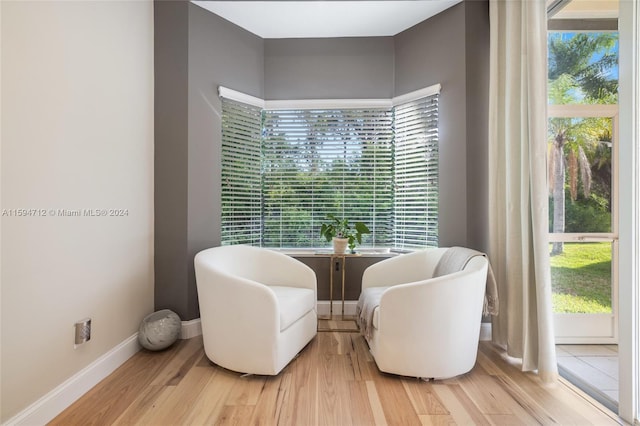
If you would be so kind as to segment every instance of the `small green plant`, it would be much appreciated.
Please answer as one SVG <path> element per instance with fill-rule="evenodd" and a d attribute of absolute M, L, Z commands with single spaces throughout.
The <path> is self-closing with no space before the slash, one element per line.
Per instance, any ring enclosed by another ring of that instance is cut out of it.
<path fill-rule="evenodd" d="M 356 244 L 362 244 L 362 235 L 371 233 L 369 229 L 363 222 L 355 222 L 352 228 L 349 224 L 348 219 L 340 219 L 332 214 L 328 214 L 326 218 L 329 222 L 321 224 L 320 235 L 324 237 L 330 243 L 334 237 L 339 238 L 344 238 L 348 239 L 348 246 L 352 254 L 355 250 Z"/>

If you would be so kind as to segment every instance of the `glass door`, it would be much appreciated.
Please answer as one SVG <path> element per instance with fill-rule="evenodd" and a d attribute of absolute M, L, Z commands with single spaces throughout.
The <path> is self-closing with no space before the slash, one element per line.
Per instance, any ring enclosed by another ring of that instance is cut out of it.
<path fill-rule="evenodd" d="M 567 344 L 594 344 L 617 343 L 618 236 L 617 229 L 617 173 L 616 166 L 617 144 L 617 105 L 549 105 L 549 148 L 548 155 L 549 169 L 550 255 L 553 305 L 555 317 L 556 342 Z"/>
<path fill-rule="evenodd" d="M 560 31 L 548 31 L 548 170 L 551 273 L 556 343 L 617 343 L 618 237 L 617 203 L 618 75 L 618 33 L 614 31 L 575 31 L 568 28 Z"/>

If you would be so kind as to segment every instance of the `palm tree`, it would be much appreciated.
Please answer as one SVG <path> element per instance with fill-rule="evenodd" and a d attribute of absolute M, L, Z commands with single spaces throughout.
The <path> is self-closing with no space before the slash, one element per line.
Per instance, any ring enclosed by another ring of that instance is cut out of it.
<path fill-rule="evenodd" d="M 618 64 L 618 54 L 612 50 L 618 38 L 617 33 L 577 33 L 572 36 L 562 33 L 555 33 L 549 36 L 548 48 L 549 52 L 548 78 L 551 83 L 565 74 L 573 77 L 584 95 L 592 101 L 583 103 L 595 103 L 612 95 L 617 97 L 618 89 L 618 81 L 609 77 L 608 72 Z"/>
<path fill-rule="evenodd" d="M 556 34 L 550 36 L 548 45 L 549 55 L 549 102 L 553 104 L 598 103 L 610 103 L 617 98 L 618 82 L 608 76 L 608 71 L 617 64 L 617 54 L 612 51 L 618 35 L 607 33 L 579 33 L 572 36 Z M 591 169 L 586 152 L 595 150 L 603 129 L 600 119 L 551 118 L 549 122 L 549 186 L 553 202 L 553 233 L 565 231 L 565 182 L 568 176 L 568 186 L 572 202 L 577 199 L 579 185 L 585 197 L 589 197 L 591 185 Z M 553 244 L 552 255 L 563 253 L 563 243 L 557 242 Z"/>

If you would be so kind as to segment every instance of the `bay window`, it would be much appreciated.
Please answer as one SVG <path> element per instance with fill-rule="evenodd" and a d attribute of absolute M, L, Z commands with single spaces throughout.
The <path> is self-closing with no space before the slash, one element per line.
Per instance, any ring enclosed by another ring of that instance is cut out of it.
<path fill-rule="evenodd" d="M 302 104 L 298 101 L 262 101 L 221 88 L 222 114 L 222 244 L 248 244 L 280 248 L 321 247 L 327 244 L 318 235 L 321 224 L 329 213 L 366 224 L 372 232 L 363 239 L 363 247 L 415 248 L 437 246 L 438 188 L 438 107 L 439 85 L 392 100 L 354 101 L 314 101 Z"/>

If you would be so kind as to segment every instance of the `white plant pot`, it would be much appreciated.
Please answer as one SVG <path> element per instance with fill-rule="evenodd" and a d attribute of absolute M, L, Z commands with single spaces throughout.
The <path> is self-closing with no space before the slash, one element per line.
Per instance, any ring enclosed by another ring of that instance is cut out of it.
<path fill-rule="evenodd" d="M 348 239 L 346 238 L 340 238 L 334 237 L 333 240 L 333 247 L 334 253 L 339 254 L 344 254 L 346 251 L 348 243 Z"/>

